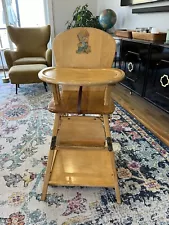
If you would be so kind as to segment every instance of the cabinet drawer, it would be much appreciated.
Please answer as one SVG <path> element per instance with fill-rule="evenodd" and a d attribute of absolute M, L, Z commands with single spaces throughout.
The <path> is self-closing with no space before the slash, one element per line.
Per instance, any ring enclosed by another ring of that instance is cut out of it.
<path fill-rule="evenodd" d="M 145 98 L 152 102 L 154 104 L 161 108 L 167 112 L 169 112 L 169 61 L 168 61 L 165 59 L 161 59 L 156 65 L 153 69 L 149 69 L 148 78 L 145 95 Z"/>

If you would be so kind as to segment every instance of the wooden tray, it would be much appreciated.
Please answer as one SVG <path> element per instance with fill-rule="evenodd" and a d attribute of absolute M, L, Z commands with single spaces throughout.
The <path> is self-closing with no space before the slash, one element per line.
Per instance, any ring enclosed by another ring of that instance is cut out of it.
<path fill-rule="evenodd" d="M 132 31 L 128 31 L 116 30 L 115 33 L 116 36 L 128 38 L 132 38 Z"/>
<path fill-rule="evenodd" d="M 151 41 L 165 41 L 166 39 L 166 33 L 160 33 L 156 34 L 141 32 L 132 32 L 132 37 L 135 39 L 137 39 Z"/>
<path fill-rule="evenodd" d="M 121 70 L 117 68 L 101 68 L 97 69 L 69 68 L 49 67 L 42 70 L 38 73 L 39 78 L 45 82 L 53 84 L 65 85 L 76 86 L 90 86 L 109 85 L 114 84 L 119 82 L 125 77 L 125 73 Z"/>

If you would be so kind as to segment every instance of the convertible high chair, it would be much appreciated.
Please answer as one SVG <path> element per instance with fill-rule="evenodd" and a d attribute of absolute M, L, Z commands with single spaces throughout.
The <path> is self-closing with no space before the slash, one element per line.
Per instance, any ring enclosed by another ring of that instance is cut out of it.
<path fill-rule="evenodd" d="M 118 69 L 111 68 L 114 58 L 116 45 L 112 36 L 100 30 L 92 28 L 74 28 L 56 36 L 53 45 L 53 49 L 56 62 L 56 68 L 47 68 L 42 70 L 39 74 L 39 78 L 43 81 L 51 84 L 53 92 L 53 98 L 49 104 L 48 110 L 55 113 L 55 117 L 51 144 L 49 152 L 46 174 L 44 180 L 42 195 L 42 200 L 45 200 L 47 192 L 48 185 L 69 186 L 79 186 L 110 187 L 115 188 L 117 202 L 121 204 L 120 194 L 116 169 L 108 116 L 114 111 L 114 105 L 111 96 L 112 86 L 124 78 L 124 72 Z"/>

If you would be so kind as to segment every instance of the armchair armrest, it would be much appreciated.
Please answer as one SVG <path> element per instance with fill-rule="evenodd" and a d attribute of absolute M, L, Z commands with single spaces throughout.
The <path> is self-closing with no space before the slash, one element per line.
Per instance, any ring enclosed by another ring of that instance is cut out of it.
<path fill-rule="evenodd" d="M 47 63 L 47 64 L 50 68 L 52 65 L 52 49 L 47 49 L 46 52 L 45 56 Z"/>
<path fill-rule="evenodd" d="M 6 50 L 5 49 L 4 54 L 8 68 L 9 69 L 13 66 L 13 62 L 18 58 L 18 52 L 10 50 Z"/>

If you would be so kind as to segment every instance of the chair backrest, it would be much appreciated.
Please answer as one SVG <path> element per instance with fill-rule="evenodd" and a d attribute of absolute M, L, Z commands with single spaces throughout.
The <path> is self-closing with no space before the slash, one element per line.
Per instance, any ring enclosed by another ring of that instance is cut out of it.
<path fill-rule="evenodd" d="M 47 45 L 49 41 L 50 37 L 50 25 L 47 25 L 47 26 L 32 28 L 20 28 L 9 26 L 7 28 L 8 33 L 13 43 L 15 43 L 19 57 L 44 57 L 47 49 Z"/>
<path fill-rule="evenodd" d="M 116 45 L 115 41 L 111 35 L 105 32 L 98 29 L 92 28 L 84 28 L 80 27 L 78 28 L 74 28 L 66 31 L 57 35 L 53 43 L 53 49 L 55 57 L 56 66 L 63 67 L 86 68 L 108 68 L 112 67 L 113 60 L 114 60 Z"/>

